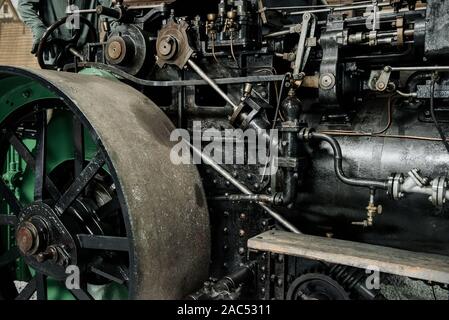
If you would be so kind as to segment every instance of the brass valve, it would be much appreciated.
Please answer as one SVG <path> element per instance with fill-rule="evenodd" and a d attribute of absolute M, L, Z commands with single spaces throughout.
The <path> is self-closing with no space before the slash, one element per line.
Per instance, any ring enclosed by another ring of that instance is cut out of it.
<path fill-rule="evenodd" d="M 376 205 L 374 201 L 374 198 L 375 194 L 374 190 L 371 190 L 370 197 L 370 199 L 367 207 L 366 208 L 367 212 L 367 216 L 366 219 L 360 222 L 352 222 L 352 225 L 358 225 L 364 227 L 369 227 L 373 226 L 375 216 L 378 215 L 382 214 L 383 209 L 381 205 Z"/>

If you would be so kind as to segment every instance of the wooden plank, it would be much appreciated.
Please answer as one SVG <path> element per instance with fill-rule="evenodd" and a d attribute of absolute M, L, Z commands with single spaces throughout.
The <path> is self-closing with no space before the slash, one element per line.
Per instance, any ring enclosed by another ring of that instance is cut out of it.
<path fill-rule="evenodd" d="M 306 258 L 316 260 L 320 260 L 332 263 L 372 270 L 403 276 L 442 283 L 449 283 L 449 257 L 440 255 L 414 252 L 386 247 L 322 237 L 291 233 L 282 231 L 268 231 L 248 240 L 248 248 L 252 250 L 270 252 Z"/>

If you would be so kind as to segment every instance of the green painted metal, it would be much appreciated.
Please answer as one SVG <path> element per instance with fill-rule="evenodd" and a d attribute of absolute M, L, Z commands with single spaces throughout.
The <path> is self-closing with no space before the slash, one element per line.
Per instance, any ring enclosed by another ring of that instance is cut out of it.
<path fill-rule="evenodd" d="M 115 81 L 119 81 L 116 76 L 111 73 L 110 72 L 99 69 L 92 67 L 88 68 L 86 68 L 80 71 L 79 73 L 81 74 L 98 76 L 103 78 Z"/>
<path fill-rule="evenodd" d="M 65 110 L 54 110 L 49 116 L 47 140 L 46 169 L 49 174 L 61 164 L 74 159 L 72 127 L 73 127 L 72 114 Z M 33 80 L 24 77 L 14 76 L 15 77 L 0 78 L 0 123 L 21 106 L 44 99 L 57 99 L 54 93 Z M 34 168 L 28 168 L 25 162 L 14 149 L 10 148 L 8 152 L 2 174 L 4 180 L 22 203 L 32 203 L 34 195 Z M 89 286 L 89 290 L 95 299 L 126 299 L 128 295 L 126 287 L 115 284 L 111 284 L 104 286 Z M 48 299 L 53 300 L 72 300 L 73 296 L 68 291 L 62 283 L 49 279 L 48 286 Z M 11 247 L 14 241 L 13 229 L 3 226 L 0 230 L 0 252 Z M 16 264 L 16 275 L 18 280 L 28 281 L 34 272 L 24 264 L 19 258 Z M 89 133 L 84 131 L 86 161 L 90 160 L 96 152 L 96 146 Z M 93 68 L 85 69 L 82 73 L 118 80 L 110 73 Z M 34 153 L 35 141 L 30 139 L 22 141 Z M 0 209 L 9 213 L 8 205 L 2 200 L 0 204 Z"/>

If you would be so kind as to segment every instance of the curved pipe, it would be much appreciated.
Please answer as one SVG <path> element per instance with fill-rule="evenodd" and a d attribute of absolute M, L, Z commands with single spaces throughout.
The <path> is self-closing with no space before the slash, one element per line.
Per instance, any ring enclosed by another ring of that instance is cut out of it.
<path fill-rule="evenodd" d="M 347 185 L 370 188 L 371 189 L 379 189 L 388 190 L 388 181 L 381 181 L 372 179 L 360 178 L 353 178 L 347 177 L 343 170 L 343 157 L 340 145 L 336 139 L 328 135 L 309 131 L 308 134 L 304 134 L 304 130 L 299 136 L 299 139 L 303 141 L 309 140 L 313 140 L 325 142 L 329 144 L 332 148 L 334 155 L 334 167 L 337 178 Z"/>
<path fill-rule="evenodd" d="M 408 92 L 416 92 L 418 84 L 419 84 L 426 80 L 430 80 L 432 76 L 432 72 L 427 72 L 419 71 L 414 73 L 407 79 L 406 84 L 407 89 L 408 87 Z"/>

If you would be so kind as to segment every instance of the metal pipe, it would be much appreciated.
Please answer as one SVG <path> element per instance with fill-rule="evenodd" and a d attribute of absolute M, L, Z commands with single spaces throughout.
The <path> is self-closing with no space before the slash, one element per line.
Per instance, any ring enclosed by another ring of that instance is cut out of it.
<path fill-rule="evenodd" d="M 309 8 L 332 8 L 344 6 L 346 6 L 349 4 L 324 4 L 320 5 L 311 5 L 293 6 L 273 7 L 266 7 L 265 10 L 268 11 L 278 11 L 293 10 Z M 365 1 L 357 3 L 360 4 L 372 4 L 372 1 Z"/>
<path fill-rule="evenodd" d="M 66 14 L 90 14 L 97 13 L 97 9 L 96 8 L 94 9 L 87 9 L 75 10 L 71 11 L 69 8 L 66 12 Z M 157 8 L 163 6 L 160 4 L 156 5 L 152 5 L 138 6 L 133 6 L 127 7 L 127 10 L 133 10 L 152 9 Z"/>
<path fill-rule="evenodd" d="M 293 16 L 298 15 L 302 15 L 307 12 L 312 13 L 324 13 L 333 12 L 346 11 L 360 9 L 365 9 L 369 7 L 372 7 L 372 3 L 371 5 L 365 5 L 360 5 L 344 6 L 332 8 L 318 9 L 310 10 L 296 11 L 287 13 L 287 15 Z M 385 7 L 390 6 L 390 3 L 380 3 L 379 2 L 378 7 Z"/>
<path fill-rule="evenodd" d="M 243 193 L 247 195 L 255 195 L 247 187 L 237 180 L 231 174 L 218 164 L 211 158 L 200 150 L 195 147 L 189 142 L 184 140 L 192 149 L 193 153 L 201 157 L 202 161 L 214 169 L 218 173 L 222 176 Z M 302 234 L 299 230 L 279 214 L 261 202 L 254 202 L 258 205 L 277 221 L 283 226 L 287 229 L 297 234 Z"/>
<path fill-rule="evenodd" d="M 148 9 L 152 9 L 161 7 L 165 4 L 156 4 L 152 5 L 136 6 L 130 6 L 126 9 L 129 10 L 135 10 Z"/>
<path fill-rule="evenodd" d="M 204 80 L 217 92 L 220 96 L 232 106 L 234 110 L 238 109 L 238 105 L 234 103 L 222 89 L 216 84 L 214 80 L 209 77 L 197 64 L 190 59 L 187 62 L 190 67 Z"/>
<path fill-rule="evenodd" d="M 295 203 L 298 191 L 298 166 L 288 167 L 283 168 L 284 173 L 283 178 L 283 187 L 279 202 L 285 206 L 290 207 Z M 299 119 L 302 108 L 300 100 L 297 97 L 295 92 L 292 88 L 287 97 L 283 102 L 281 107 L 282 113 L 285 118 L 285 122 L 292 126 L 296 127 L 299 126 Z M 283 145 L 282 153 L 284 157 L 296 160 L 300 158 L 300 150 L 299 141 L 297 137 L 297 133 L 293 131 L 282 132 L 282 141 L 281 145 Z"/>
<path fill-rule="evenodd" d="M 225 194 L 227 195 L 219 196 L 211 198 L 212 200 L 223 201 L 252 201 L 256 202 L 273 203 L 274 201 L 274 196 L 265 194 L 254 194 L 250 195 L 242 194 Z"/>
<path fill-rule="evenodd" d="M 449 66 L 414 66 L 410 67 L 388 67 L 391 68 L 391 71 L 443 71 L 449 71 Z"/>
<path fill-rule="evenodd" d="M 264 36 L 264 38 L 270 38 L 282 36 L 287 35 L 292 33 L 293 32 L 289 29 L 290 30 L 285 30 L 271 33 Z"/>
<path fill-rule="evenodd" d="M 340 145 L 337 140 L 329 135 L 320 133 L 312 132 L 307 130 L 303 130 L 299 135 L 299 139 L 304 141 L 309 140 L 313 140 L 325 142 L 329 144 L 332 148 L 334 155 L 334 166 L 336 177 L 344 183 L 353 186 L 364 187 L 372 189 L 377 189 L 388 190 L 388 180 L 381 181 L 372 179 L 360 178 L 353 178 L 347 177 L 343 170 L 342 163 L 343 165 L 343 157 Z"/>
<path fill-rule="evenodd" d="M 396 90 L 396 93 L 403 97 L 417 97 L 418 94 L 416 92 L 408 93 L 403 92 L 399 90 Z"/>
<path fill-rule="evenodd" d="M 80 52 L 75 49 L 76 48 L 71 47 L 69 50 L 72 54 L 80 59 L 80 61 L 84 61 L 84 57 Z"/>
<path fill-rule="evenodd" d="M 155 80 L 147 80 L 135 77 L 114 66 L 101 63 L 91 62 L 83 62 L 78 65 L 80 67 L 93 67 L 113 73 L 113 74 L 128 80 L 142 86 L 163 87 L 180 87 L 191 86 L 208 85 L 208 82 L 200 79 L 196 80 L 169 80 L 165 81 Z M 218 78 L 212 80 L 217 84 L 238 84 L 249 83 L 272 82 L 278 82 L 283 80 L 284 75 L 262 75 L 258 76 L 237 77 L 229 78 Z M 74 68 L 74 64 L 68 64 L 64 66 L 64 71 L 70 70 Z"/>

